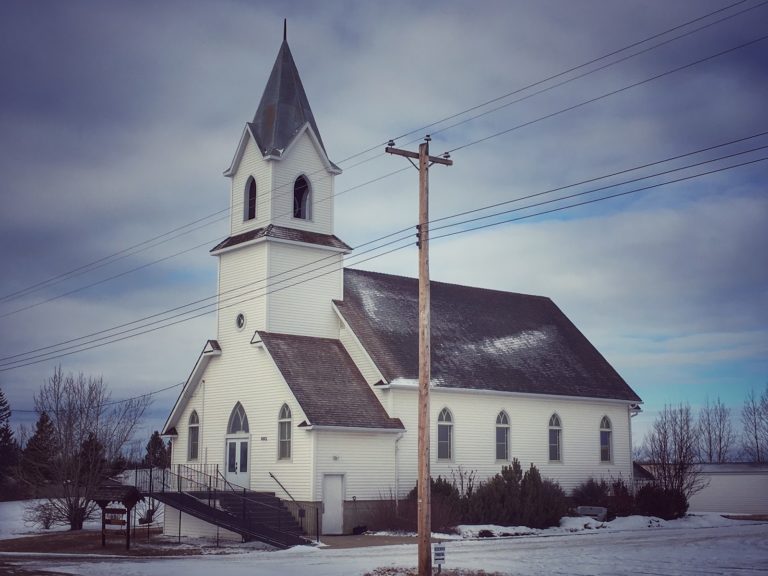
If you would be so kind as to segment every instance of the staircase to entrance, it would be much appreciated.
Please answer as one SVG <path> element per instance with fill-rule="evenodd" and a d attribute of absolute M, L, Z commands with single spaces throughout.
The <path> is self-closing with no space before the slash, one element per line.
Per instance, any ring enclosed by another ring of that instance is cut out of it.
<path fill-rule="evenodd" d="M 318 511 L 316 507 L 300 505 L 294 501 L 283 501 L 275 493 L 251 491 L 227 481 L 215 467 L 177 465 L 172 469 L 144 468 L 126 473 L 125 482 L 138 488 L 142 493 L 162 502 L 167 506 L 206 522 L 240 535 L 244 541 L 260 541 L 281 549 L 301 544 L 313 544 L 312 538 L 318 539 Z"/>

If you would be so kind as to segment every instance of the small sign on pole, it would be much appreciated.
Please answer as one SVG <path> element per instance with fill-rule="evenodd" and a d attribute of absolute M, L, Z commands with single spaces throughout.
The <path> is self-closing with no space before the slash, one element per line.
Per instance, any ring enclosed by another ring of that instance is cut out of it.
<path fill-rule="evenodd" d="M 442 572 L 441 571 L 441 567 L 445 562 L 445 544 L 435 544 L 433 548 L 433 561 L 438 567 L 438 573 Z"/>

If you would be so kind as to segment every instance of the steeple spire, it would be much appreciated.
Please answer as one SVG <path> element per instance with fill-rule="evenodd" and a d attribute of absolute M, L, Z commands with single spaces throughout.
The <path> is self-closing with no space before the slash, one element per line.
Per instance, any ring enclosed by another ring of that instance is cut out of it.
<path fill-rule="evenodd" d="M 327 154 L 287 41 L 287 20 L 284 20 L 284 38 L 254 118 L 249 126 L 263 155 L 280 157 L 285 149 L 303 126 L 309 123 L 323 151 Z"/>

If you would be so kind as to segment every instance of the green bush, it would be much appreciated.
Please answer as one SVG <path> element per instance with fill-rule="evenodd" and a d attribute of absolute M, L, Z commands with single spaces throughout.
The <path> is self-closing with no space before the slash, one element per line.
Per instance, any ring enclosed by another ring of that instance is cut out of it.
<path fill-rule="evenodd" d="M 545 528 L 559 525 L 560 518 L 567 513 L 567 500 L 564 492 L 557 482 L 549 480 L 543 480 L 537 468 L 532 463 L 521 482 L 521 524 L 534 528 Z"/>
<path fill-rule="evenodd" d="M 522 525 L 539 528 L 558 525 L 560 518 L 567 513 L 567 503 L 565 494 L 557 483 L 542 479 L 538 470 L 533 464 L 523 475 L 520 463 L 515 459 L 510 466 L 505 466 L 500 473 L 479 485 L 471 495 L 468 507 L 467 521 L 475 523 L 489 523 L 509 526 Z"/>
<path fill-rule="evenodd" d="M 520 484 L 522 477 L 522 469 L 519 461 L 515 458 L 510 466 L 504 466 L 500 473 L 480 484 L 471 494 L 468 499 L 467 514 L 467 521 L 475 523 L 487 523 L 503 525 L 516 525 L 520 523 Z"/>
<path fill-rule="evenodd" d="M 655 485 L 649 484 L 641 488 L 636 495 L 636 513 L 645 516 L 653 516 L 668 520 L 684 517 L 688 508 L 688 503 L 684 494 L 678 490 L 667 490 Z"/>
<path fill-rule="evenodd" d="M 631 515 L 635 513 L 635 498 L 621 477 L 611 482 L 612 493 L 611 504 L 609 509 L 615 517 L 623 517 Z"/>
<path fill-rule="evenodd" d="M 431 508 L 432 528 L 436 531 L 448 531 L 462 522 L 511 526 L 522 525 L 537 528 L 544 528 L 558 525 L 560 518 L 567 513 L 567 499 L 561 487 L 555 482 L 542 478 L 537 468 L 532 464 L 524 475 L 519 461 L 515 458 L 509 466 L 504 466 L 499 473 L 478 485 L 474 485 L 474 473 L 461 471 L 450 480 L 440 477 L 431 480 Z M 418 492 L 415 486 L 404 500 L 396 504 L 393 494 L 379 502 L 371 523 L 377 527 L 395 529 L 416 529 L 416 521 Z"/>
<path fill-rule="evenodd" d="M 573 489 L 571 499 L 573 506 L 597 506 L 604 507 L 608 510 L 607 519 L 611 520 L 618 516 L 628 516 L 634 513 L 634 498 L 622 478 L 612 480 L 610 484 L 603 479 L 599 481 L 589 477 L 589 479 Z"/>
<path fill-rule="evenodd" d="M 596 506 L 610 508 L 610 498 L 611 488 L 604 479 L 597 481 L 593 478 L 590 478 L 572 490 L 572 501 L 574 506 Z"/>
<path fill-rule="evenodd" d="M 462 518 L 462 506 L 461 497 L 458 490 L 454 484 L 438 475 L 437 479 L 431 478 L 431 524 L 432 530 L 445 532 L 451 529 L 461 522 Z M 414 504 L 418 502 L 418 485 L 411 490 L 408 496 L 408 500 Z M 414 505 L 412 509 L 417 510 L 417 506 Z"/>

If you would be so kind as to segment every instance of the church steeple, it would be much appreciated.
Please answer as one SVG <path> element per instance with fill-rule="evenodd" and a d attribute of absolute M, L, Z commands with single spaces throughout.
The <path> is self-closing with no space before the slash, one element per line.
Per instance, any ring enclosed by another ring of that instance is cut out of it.
<path fill-rule="evenodd" d="M 253 120 L 249 126 L 263 155 L 279 158 L 300 130 L 308 123 L 311 127 L 323 151 L 327 154 L 292 55 L 284 32 L 284 38 Z"/>
<path fill-rule="evenodd" d="M 232 162 L 224 175 L 231 179 L 230 200 L 230 235 L 210 251 L 220 259 L 219 280 L 221 293 L 242 292 L 243 300 L 232 311 L 227 304 L 219 315 L 218 339 L 224 350 L 236 343 L 251 349 L 251 336 L 254 330 L 322 337 L 339 338 L 339 322 L 330 302 L 341 298 L 343 255 L 352 249 L 334 235 L 334 178 L 342 171 L 329 160 L 288 44 L 285 35 L 252 123 L 247 122 Z M 335 266 L 330 274 L 312 275 L 321 260 L 324 266 Z M 254 290 L 261 293 L 246 298 Z M 286 280 L 294 278 L 295 286 Z"/>

